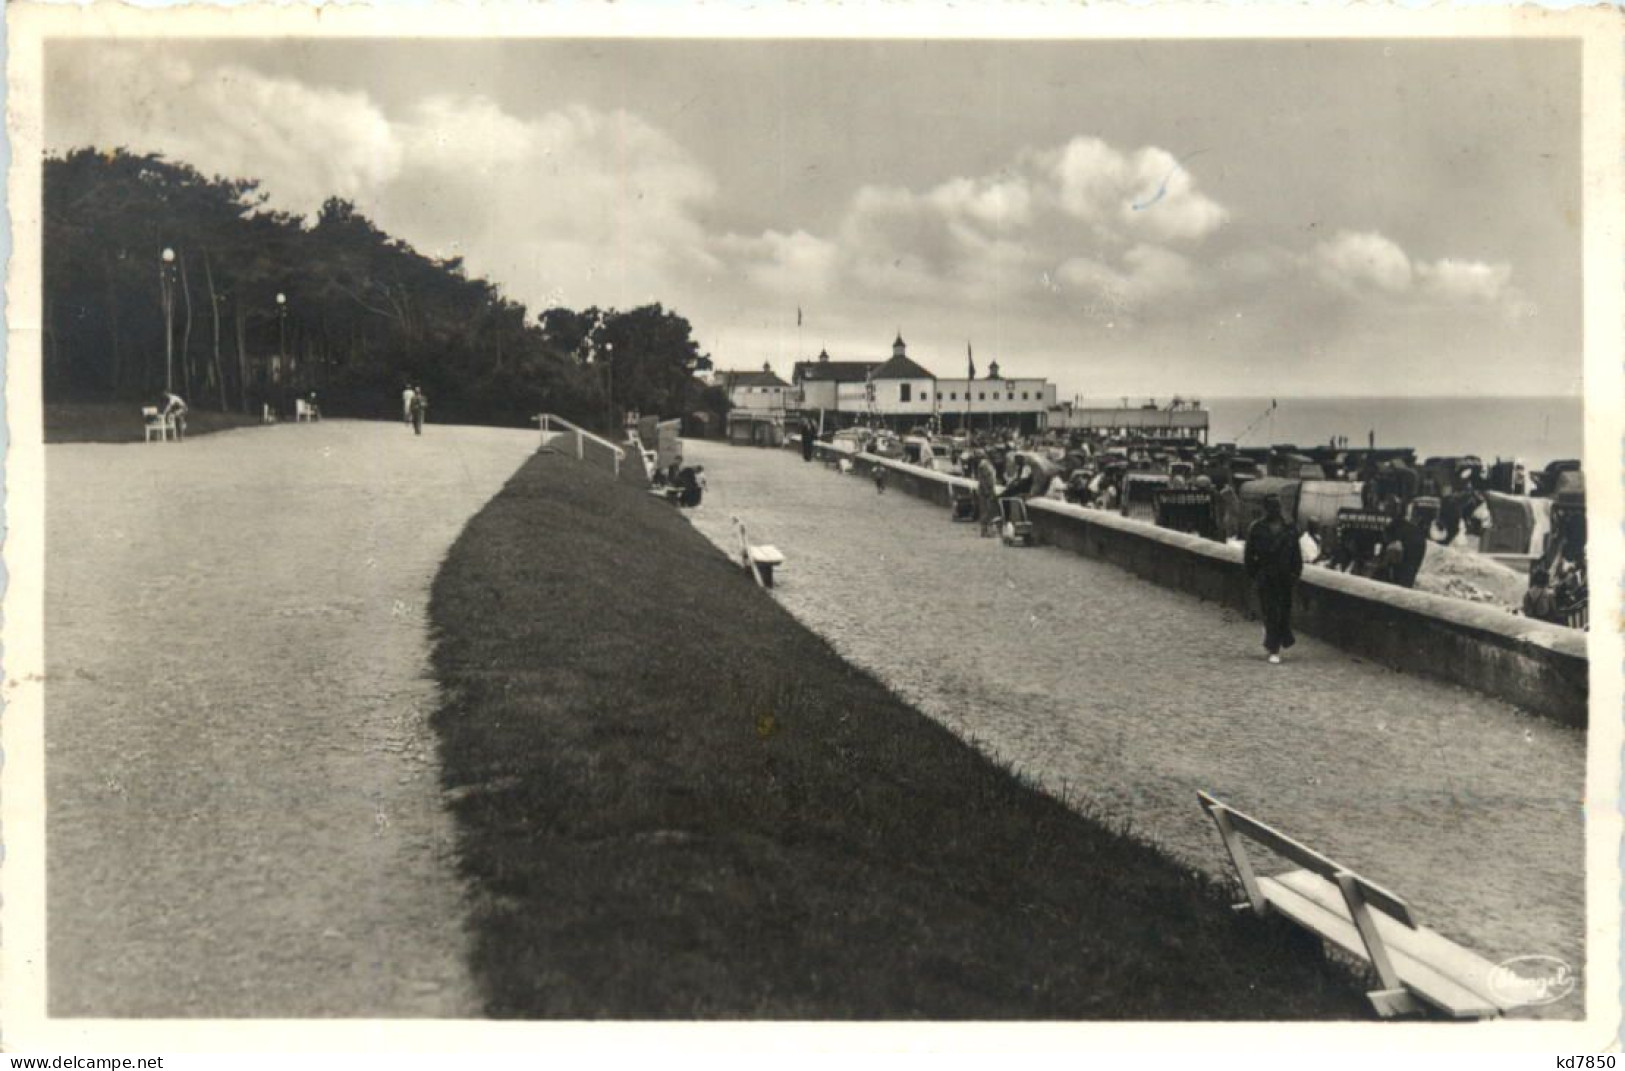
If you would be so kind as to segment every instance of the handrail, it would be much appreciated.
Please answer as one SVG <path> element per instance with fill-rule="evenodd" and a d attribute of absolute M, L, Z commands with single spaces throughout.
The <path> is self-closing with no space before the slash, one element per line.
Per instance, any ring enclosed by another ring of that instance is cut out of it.
<path fill-rule="evenodd" d="M 648 452 L 642 443 L 640 435 L 635 428 L 628 428 L 628 441 L 636 451 L 643 464 L 648 479 L 653 480 L 657 464 L 649 459 Z"/>
<path fill-rule="evenodd" d="M 549 424 L 557 424 L 576 433 L 576 453 L 578 461 L 584 459 L 584 439 L 590 439 L 612 451 L 615 461 L 615 475 L 619 477 L 620 465 L 626 456 L 623 448 L 555 414 L 541 413 L 531 419 L 538 421 L 543 437 L 552 429 Z"/>

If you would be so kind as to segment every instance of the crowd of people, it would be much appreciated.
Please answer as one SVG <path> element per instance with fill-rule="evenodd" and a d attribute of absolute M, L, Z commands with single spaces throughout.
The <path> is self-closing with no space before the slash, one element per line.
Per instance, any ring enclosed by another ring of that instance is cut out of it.
<path fill-rule="evenodd" d="M 673 461 L 666 469 L 654 469 L 651 481 L 654 489 L 673 501 L 678 507 L 691 508 L 701 505 L 706 487 L 706 477 L 703 465 L 685 466 L 679 461 Z"/>
<path fill-rule="evenodd" d="M 1022 434 L 1013 429 L 991 429 L 940 440 L 956 474 L 975 481 L 974 510 L 984 536 L 999 532 L 1001 499 L 1047 497 L 1101 510 L 1119 511 L 1212 540 L 1249 546 L 1259 523 L 1270 519 L 1272 508 L 1291 532 L 1298 569 L 1308 563 L 1407 588 L 1415 587 L 1431 547 L 1481 536 L 1492 524 L 1486 493 L 1515 488 L 1553 494 L 1564 475 L 1551 468 L 1530 478 L 1510 462 L 1487 467 L 1475 457 L 1431 459 L 1419 466 L 1410 450 L 1350 448 L 1345 440 L 1301 451 L 1294 447 L 1250 451 L 1185 441 L 1138 440 L 1080 431 Z M 1526 615 L 1572 624 L 1585 599 L 1583 504 L 1568 514 L 1580 518 L 1546 541 L 1533 566 Z M 929 431 L 907 439 L 879 430 L 846 430 L 868 452 L 927 464 L 917 444 Z M 1334 519 L 1299 515 L 1296 485 L 1312 481 L 1323 493 L 1346 496 Z M 884 471 L 877 468 L 876 489 L 884 491 Z M 1274 487 L 1294 496 L 1284 504 Z M 933 447 L 930 464 L 942 456 Z M 1253 548 L 1248 561 L 1261 560 Z"/>

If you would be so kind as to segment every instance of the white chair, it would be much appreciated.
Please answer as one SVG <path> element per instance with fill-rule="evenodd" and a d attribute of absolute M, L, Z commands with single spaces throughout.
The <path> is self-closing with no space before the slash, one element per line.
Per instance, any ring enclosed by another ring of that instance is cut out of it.
<path fill-rule="evenodd" d="M 160 441 L 174 438 L 176 429 L 172 421 L 155 407 L 148 406 L 141 409 L 144 427 L 144 442 L 151 442 L 156 433 Z"/>

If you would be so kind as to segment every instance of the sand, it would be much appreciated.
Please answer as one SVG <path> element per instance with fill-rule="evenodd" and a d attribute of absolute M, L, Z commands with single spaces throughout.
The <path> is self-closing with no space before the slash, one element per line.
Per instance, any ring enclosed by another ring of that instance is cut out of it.
<path fill-rule="evenodd" d="M 220 433 L 179 444 L 61 445 L 47 448 L 46 696 L 49 1010 L 54 1016 L 467 1016 L 481 1010 L 465 966 L 464 891 L 454 871 L 452 822 L 442 806 L 434 737 L 426 722 L 438 699 L 427 669 L 426 592 L 440 561 L 462 526 L 536 447 L 536 432 L 430 426 L 419 439 L 399 425 L 333 421 Z"/>
<path fill-rule="evenodd" d="M 1416 584 L 1418 590 L 1450 596 L 1511 611 L 1520 611 L 1529 580 L 1528 574 L 1519 572 L 1492 559 L 1457 545 L 1446 546 L 1430 541 Z"/>

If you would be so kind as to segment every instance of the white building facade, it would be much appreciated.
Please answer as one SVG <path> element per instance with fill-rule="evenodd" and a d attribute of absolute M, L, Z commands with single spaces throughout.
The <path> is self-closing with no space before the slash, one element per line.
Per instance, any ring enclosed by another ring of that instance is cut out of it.
<path fill-rule="evenodd" d="M 933 422 L 948 432 L 967 425 L 975 429 L 1014 428 L 1029 432 L 1045 429 L 1049 411 L 1056 406 L 1056 386 L 1041 378 L 1002 376 L 997 362 L 990 363 L 987 378 L 939 378 L 909 358 L 901 335 L 893 343 L 891 359 L 881 362 L 831 361 L 825 352 L 816 361 L 797 363 L 793 376 L 792 409 L 799 402 L 802 415 L 836 428 L 859 423 L 878 423 L 902 430 Z"/>

